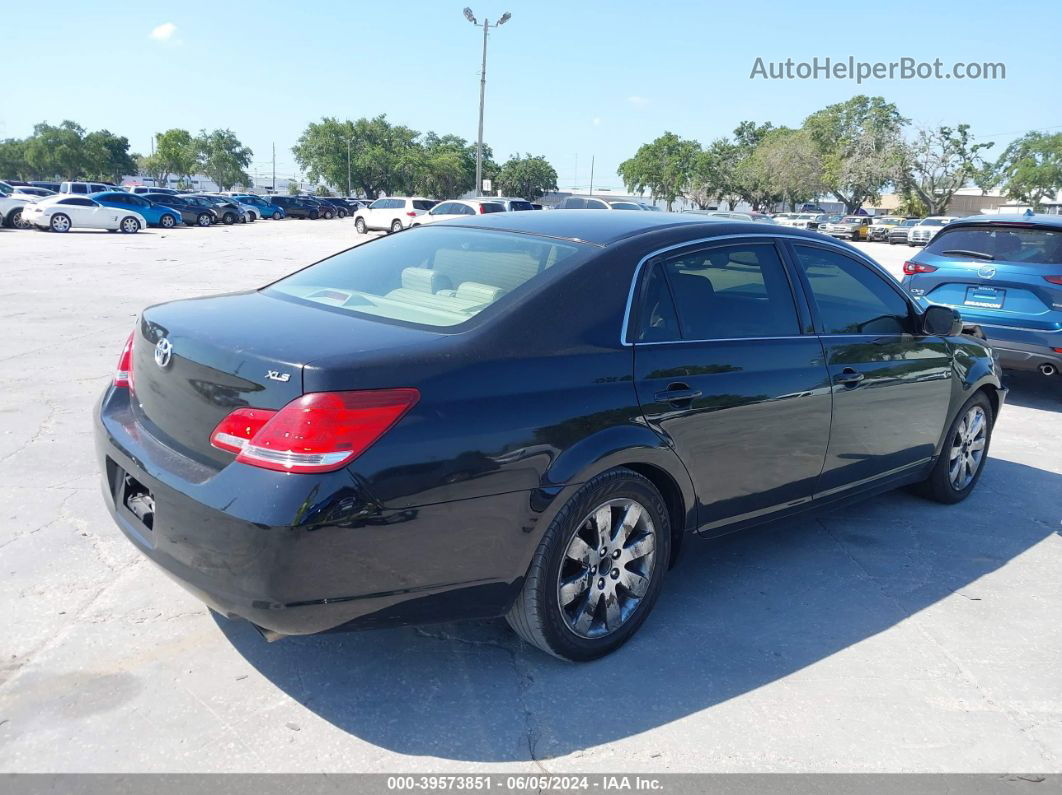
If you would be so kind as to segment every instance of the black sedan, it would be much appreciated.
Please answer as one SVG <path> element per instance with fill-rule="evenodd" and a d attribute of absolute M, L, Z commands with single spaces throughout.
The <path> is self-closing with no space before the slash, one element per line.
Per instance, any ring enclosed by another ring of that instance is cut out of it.
<path fill-rule="evenodd" d="M 613 651 L 635 632 L 650 611 L 688 533 L 710 536 L 911 484 L 937 502 L 957 503 L 973 491 L 986 463 L 992 428 L 1006 394 L 990 352 L 948 307 L 919 308 L 879 266 L 849 245 L 801 230 L 675 214 L 558 211 L 546 213 L 501 213 L 419 227 L 352 248 L 258 290 L 157 305 L 143 310 L 96 413 L 97 450 L 109 511 L 134 545 L 215 610 L 252 621 L 268 639 L 330 630 L 504 616 L 523 639 L 558 657 L 585 661 Z"/>
<path fill-rule="evenodd" d="M 164 205 L 180 212 L 183 224 L 205 227 L 217 222 L 218 216 L 213 208 L 206 206 L 206 201 L 195 201 L 191 198 L 165 193 L 149 193 L 136 194 L 143 198 L 152 202 Z"/>

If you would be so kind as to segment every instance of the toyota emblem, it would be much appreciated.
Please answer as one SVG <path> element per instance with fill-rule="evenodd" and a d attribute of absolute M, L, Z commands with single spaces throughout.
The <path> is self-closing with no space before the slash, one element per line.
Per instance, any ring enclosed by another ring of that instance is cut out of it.
<path fill-rule="evenodd" d="M 161 338 L 155 346 L 154 355 L 154 360 L 158 367 L 165 368 L 171 360 L 173 347 L 171 342 L 165 338 Z"/>

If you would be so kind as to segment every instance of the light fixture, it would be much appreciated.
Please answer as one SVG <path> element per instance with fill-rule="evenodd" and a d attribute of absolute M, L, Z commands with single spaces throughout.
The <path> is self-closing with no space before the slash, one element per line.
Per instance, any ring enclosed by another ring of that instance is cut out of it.
<path fill-rule="evenodd" d="M 506 23 L 512 16 L 510 12 L 505 12 L 499 20 L 497 24 L 500 26 Z"/>
<path fill-rule="evenodd" d="M 464 15 L 467 20 L 473 24 L 478 24 L 477 20 L 472 11 L 469 7 L 465 7 L 463 11 Z"/>

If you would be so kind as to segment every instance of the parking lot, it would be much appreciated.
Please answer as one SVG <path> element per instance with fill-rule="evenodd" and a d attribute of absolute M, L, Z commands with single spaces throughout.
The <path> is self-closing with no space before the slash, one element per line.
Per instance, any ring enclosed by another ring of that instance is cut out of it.
<path fill-rule="evenodd" d="M 0 229 L 0 378 L 0 572 L 0 599 L 9 611 L 0 643 L 0 769 L 7 771 L 345 771 L 372 772 L 432 771 L 924 771 L 1062 771 L 1062 453 L 1062 377 L 1014 376 L 983 478 L 970 500 L 949 508 L 898 491 L 837 512 L 706 542 L 690 542 L 645 628 L 618 653 L 589 665 L 564 664 L 520 643 L 502 620 L 292 639 L 267 645 L 249 625 L 215 617 L 137 553 L 113 524 L 102 502 L 93 448 L 91 415 L 139 308 L 160 301 L 254 287 L 362 239 L 349 220 L 275 222 L 114 235 L 95 230 L 55 234 Z M 858 244 L 896 274 L 913 248 Z"/>

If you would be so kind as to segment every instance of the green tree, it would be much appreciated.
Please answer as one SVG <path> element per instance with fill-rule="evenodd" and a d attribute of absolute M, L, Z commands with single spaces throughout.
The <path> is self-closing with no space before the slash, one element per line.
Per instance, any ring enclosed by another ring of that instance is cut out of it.
<path fill-rule="evenodd" d="M 201 142 L 196 140 L 186 129 L 174 128 L 155 135 L 155 153 L 157 174 L 159 175 L 158 184 L 165 185 L 170 175 L 176 175 L 180 180 L 187 181 L 200 170 L 204 153 L 201 148 Z"/>
<path fill-rule="evenodd" d="M 408 149 L 405 154 L 406 168 L 413 173 L 413 192 L 440 199 L 457 197 L 475 188 L 475 144 L 470 145 L 464 138 L 452 134 L 440 136 L 433 132 L 429 132 L 417 140 L 417 145 Z M 484 145 L 485 165 L 490 159 L 490 148 Z"/>
<path fill-rule="evenodd" d="M 44 122 L 35 125 L 32 136 L 25 141 L 25 157 L 28 168 L 36 175 L 46 177 L 58 177 L 68 180 L 76 179 L 82 175 L 85 164 L 85 155 L 83 149 L 84 128 L 72 121 L 66 120 L 56 127 Z"/>
<path fill-rule="evenodd" d="M 314 193 L 316 196 L 323 197 L 334 197 L 333 191 L 323 184 L 320 184 L 315 187 Z"/>
<path fill-rule="evenodd" d="M 751 156 L 752 167 L 758 172 L 758 181 L 762 183 L 766 193 L 773 197 L 778 197 L 788 207 L 795 210 L 797 205 L 815 198 L 823 189 L 823 165 L 817 148 L 807 132 L 802 130 L 778 129 L 767 134 L 758 145 Z"/>
<path fill-rule="evenodd" d="M 904 153 L 901 131 L 907 120 L 902 117 L 894 104 L 885 102 L 884 98 L 859 95 L 845 102 L 831 105 L 809 116 L 803 125 L 818 149 L 823 165 L 824 185 L 836 198 L 844 203 L 847 212 L 855 212 L 868 200 L 877 201 L 884 187 L 896 179 L 902 165 Z"/>
<path fill-rule="evenodd" d="M 985 165 L 981 152 L 992 147 L 992 142 L 975 143 L 966 123 L 953 128 L 942 125 L 935 128 L 924 128 L 919 130 L 914 141 L 904 147 L 904 158 L 897 181 L 901 191 L 917 198 L 929 215 L 943 215 L 956 191 L 980 174 Z"/>
<path fill-rule="evenodd" d="M 740 159 L 740 147 L 726 138 L 718 138 L 696 155 L 691 170 L 689 182 L 684 192 L 685 197 L 701 209 L 707 209 L 711 204 L 727 202 L 731 208 L 738 202 L 738 191 L 736 170 Z"/>
<path fill-rule="evenodd" d="M 105 129 L 88 133 L 82 141 L 84 163 L 82 171 L 86 178 L 120 183 L 123 175 L 136 173 L 137 164 L 129 152 L 129 142 L 126 137 L 115 135 Z"/>
<path fill-rule="evenodd" d="M 251 180 L 245 169 L 250 164 L 253 151 L 242 144 L 232 131 L 227 129 L 217 129 L 209 133 L 202 129 L 196 140 L 201 159 L 202 172 L 216 183 L 221 191 L 229 190 L 237 185 L 249 185 Z"/>
<path fill-rule="evenodd" d="M 549 191 L 558 190 L 557 173 L 544 156 L 533 156 L 528 153 L 521 157 L 515 154 L 501 166 L 496 178 L 497 185 L 505 195 L 524 198 L 533 202 Z"/>
<path fill-rule="evenodd" d="M 16 179 L 25 180 L 36 177 L 27 163 L 25 154 L 26 142 L 21 139 L 10 138 L 0 141 L 0 177 L 9 176 Z"/>
<path fill-rule="evenodd" d="M 328 117 L 308 125 L 292 149 L 297 163 L 311 182 L 321 181 L 345 189 L 347 184 L 347 142 L 350 141 L 350 165 L 351 185 L 367 197 L 375 198 L 382 192 L 393 194 L 409 191 L 417 179 L 416 160 L 410 156 L 418 147 L 416 131 L 404 126 L 390 124 L 384 114 L 371 119 L 361 118 L 355 121 L 342 121 Z"/>
<path fill-rule="evenodd" d="M 994 166 L 992 181 L 1003 185 L 1006 197 L 1028 204 L 1037 210 L 1041 208 L 1044 200 L 1055 196 L 1062 188 L 1062 133 L 1047 134 L 1033 130 L 1011 143 Z"/>
<path fill-rule="evenodd" d="M 300 195 L 301 191 L 301 186 L 298 180 L 293 179 L 288 182 L 287 186 L 288 194 L 292 196 Z"/>
<path fill-rule="evenodd" d="M 621 163 L 617 171 L 628 190 L 634 193 L 641 193 L 648 190 L 654 200 L 661 199 L 666 203 L 667 210 L 671 211 L 673 203 L 683 194 L 683 190 L 689 185 L 695 159 L 701 147 L 696 141 L 683 139 L 671 132 L 666 132 L 652 142 L 641 146 L 633 157 Z"/>

